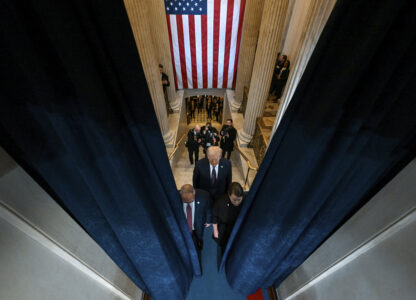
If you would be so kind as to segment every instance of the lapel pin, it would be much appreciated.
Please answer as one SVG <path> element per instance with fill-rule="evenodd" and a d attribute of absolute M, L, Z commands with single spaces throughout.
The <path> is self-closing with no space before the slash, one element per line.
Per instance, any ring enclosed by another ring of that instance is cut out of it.
<path fill-rule="evenodd" d="M 222 164 L 220 167 L 223 168 Z"/>
<path fill-rule="evenodd" d="M 200 204 L 199 200 L 197 203 L 198 204 Z"/>
<path fill-rule="evenodd" d="M 229 202 L 228 204 L 227 202 L 227 206 L 230 206 Z"/>

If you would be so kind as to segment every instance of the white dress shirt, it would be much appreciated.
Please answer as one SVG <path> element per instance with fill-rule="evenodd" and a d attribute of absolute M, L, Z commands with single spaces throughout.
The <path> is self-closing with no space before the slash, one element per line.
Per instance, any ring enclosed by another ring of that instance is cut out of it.
<path fill-rule="evenodd" d="M 188 204 L 191 206 L 192 214 L 192 230 L 194 230 L 194 223 L 195 207 L 195 201 L 192 202 Z M 183 208 L 185 215 L 186 219 L 187 217 L 187 207 L 188 203 L 183 203 Z"/>

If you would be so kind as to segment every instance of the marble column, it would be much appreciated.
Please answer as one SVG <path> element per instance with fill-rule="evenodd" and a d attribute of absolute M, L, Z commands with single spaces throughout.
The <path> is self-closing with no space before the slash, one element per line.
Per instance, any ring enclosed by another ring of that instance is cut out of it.
<path fill-rule="evenodd" d="M 285 88 L 283 92 L 275 121 L 273 126 L 271 138 L 273 136 L 290 102 L 296 88 L 301 78 L 318 40 L 337 0 L 311 0 L 311 3 L 308 12 L 306 24 L 303 31 L 302 37 L 297 47 L 294 61 L 291 62 L 291 71 Z"/>
<path fill-rule="evenodd" d="M 167 89 L 167 94 L 169 103 L 171 108 L 175 111 L 179 111 L 181 101 L 176 101 L 176 92 L 174 78 L 174 73 L 171 56 L 170 47 L 168 28 L 166 18 L 165 8 L 163 0 L 146 0 L 149 8 L 151 27 L 152 36 L 156 51 L 157 58 L 159 63 L 163 65 L 163 71 L 169 76 L 170 85 Z"/>
<path fill-rule="evenodd" d="M 237 111 L 240 107 L 243 99 L 244 87 L 249 87 L 252 73 L 256 50 L 263 9 L 265 0 L 247 0 L 246 2 L 240 47 L 236 81 L 235 94 L 234 98 L 230 99 L 232 111 Z"/>
<path fill-rule="evenodd" d="M 251 140 L 254 134 L 256 125 L 256 119 L 262 115 L 266 101 L 268 97 L 271 82 L 275 64 L 280 46 L 289 0 L 265 0 L 260 29 L 258 42 L 250 84 L 250 87 L 244 121 L 243 130 L 239 132 L 239 142 L 241 146 L 246 146 Z"/>
<path fill-rule="evenodd" d="M 124 2 L 136 43 L 150 93 L 157 118 L 165 144 L 170 147 L 173 142 L 173 133 L 169 130 L 168 119 L 165 101 L 158 64 L 155 47 L 152 38 L 149 19 L 149 9 L 146 1 L 124 0 Z"/>

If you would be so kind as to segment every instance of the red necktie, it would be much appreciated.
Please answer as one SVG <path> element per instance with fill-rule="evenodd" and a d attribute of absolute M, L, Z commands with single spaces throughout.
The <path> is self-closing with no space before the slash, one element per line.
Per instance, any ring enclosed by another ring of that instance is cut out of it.
<path fill-rule="evenodd" d="M 212 170 L 211 183 L 211 185 L 215 185 L 216 181 L 216 172 L 214 167 Z"/>
<path fill-rule="evenodd" d="M 192 210 L 190 204 L 188 203 L 186 208 L 187 220 L 188 226 L 191 232 L 192 232 Z"/>

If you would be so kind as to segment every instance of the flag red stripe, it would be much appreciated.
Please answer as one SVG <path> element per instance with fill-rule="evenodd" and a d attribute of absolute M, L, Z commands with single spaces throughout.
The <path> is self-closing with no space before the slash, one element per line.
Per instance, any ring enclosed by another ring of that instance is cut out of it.
<path fill-rule="evenodd" d="M 207 88 L 208 86 L 208 81 L 207 77 L 208 77 L 207 57 L 207 15 L 202 15 L 201 18 L 202 41 L 202 55 L 203 75 L 203 88 Z"/>
<path fill-rule="evenodd" d="M 223 75 L 223 79 L 222 88 L 227 88 L 228 76 L 229 63 L 230 55 L 231 37 L 232 31 L 233 11 L 234 9 L 234 0 L 229 0 L 228 2 L 227 11 L 226 32 L 225 43 L 224 62 Z"/>
<path fill-rule="evenodd" d="M 217 88 L 218 76 L 218 68 L 219 48 L 219 32 L 220 30 L 219 25 L 220 27 L 221 0 L 214 0 L 214 16 L 213 45 L 213 76 L 212 88 Z"/>
<path fill-rule="evenodd" d="M 172 61 L 173 72 L 174 76 L 175 88 L 178 89 L 177 77 L 176 74 L 175 65 L 175 61 L 174 57 L 172 41 L 171 32 L 170 16 L 168 15 L 166 15 L 168 29 L 170 45 L 170 49 Z"/>
<path fill-rule="evenodd" d="M 190 15 L 188 16 L 189 20 L 189 30 L 190 50 L 191 54 L 192 72 L 192 78 L 193 88 L 198 88 L 197 69 L 196 54 L 195 33 L 195 20 L 194 15 Z"/>
<path fill-rule="evenodd" d="M 178 38 L 179 49 L 181 66 L 182 80 L 183 84 L 183 88 L 186 89 L 188 88 L 187 74 L 186 69 L 186 62 L 184 44 L 184 37 L 183 30 L 182 15 L 176 15 L 177 30 Z"/>
<path fill-rule="evenodd" d="M 235 88 L 236 75 L 238 59 L 240 43 L 241 39 L 241 35 L 243 22 L 242 21 L 244 14 L 245 4 L 245 0 L 241 0 L 240 7 L 239 21 L 239 25 L 237 37 L 237 43 L 235 55 L 234 64 L 234 70 L 233 79 L 232 88 Z"/>

